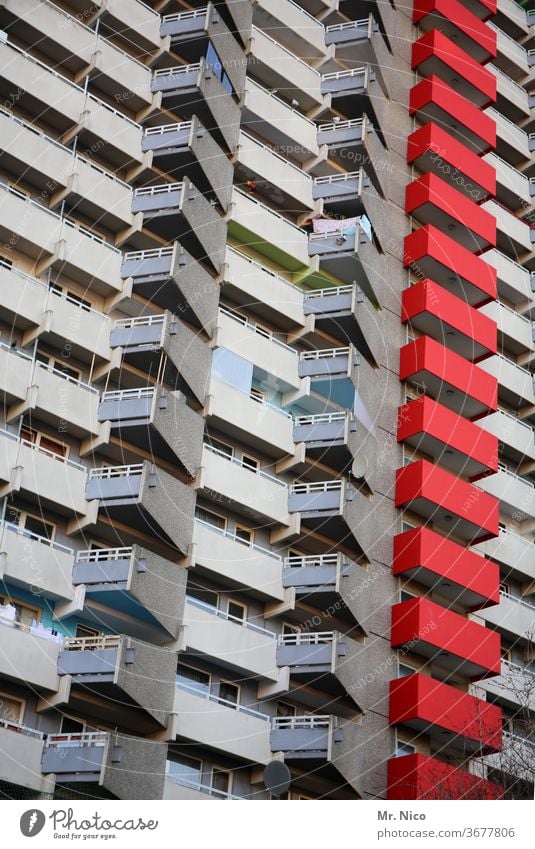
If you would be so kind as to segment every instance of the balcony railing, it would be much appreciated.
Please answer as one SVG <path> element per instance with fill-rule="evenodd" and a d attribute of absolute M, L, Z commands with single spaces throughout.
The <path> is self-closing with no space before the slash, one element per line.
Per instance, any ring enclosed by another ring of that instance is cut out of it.
<path fill-rule="evenodd" d="M 363 118 L 358 119 L 354 119 L 342 121 L 325 123 L 318 126 L 318 132 L 328 132 L 338 130 L 350 129 L 363 126 Z"/>
<path fill-rule="evenodd" d="M 80 637 L 68 637 L 64 639 L 62 649 L 64 651 L 90 651 L 114 648 L 118 648 L 121 640 L 121 635 L 100 635 L 102 636 Z"/>
<path fill-rule="evenodd" d="M 185 11 L 184 12 L 176 13 L 169 14 L 162 16 L 162 23 L 167 23 L 179 21 L 188 19 L 192 19 L 205 16 L 207 12 L 207 6 L 198 9 Z"/>
<path fill-rule="evenodd" d="M 186 683 L 176 681 L 176 688 L 188 692 L 190 692 L 201 698 L 205 699 L 211 702 L 219 704 L 237 711 L 237 712 L 252 716 L 267 721 L 270 717 L 266 714 L 244 705 L 224 699 L 212 693 L 199 689 L 192 685 L 187 685 Z"/>
<path fill-rule="evenodd" d="M 367 67 L 361 67 L 349 70 L 332 72 L 321 75 L 321 82 L 332 80 L 344 79 L 349 78 L 360 76 L 366 76 L 368 69 Z"/>
<path fill-rule="evenodd" d="M 347 285 L 329 287 L 317 290 L 306 291 L 304 294 L 305 300 L 317 298 L 332 297 L 349 294 L 353 293 L 355 287 L 351 284 Z"/>
<path fill-rule="evenodd" d="M 155 387 L 141 387 L 143 388 L 134 389 L 118 390 L 102 392 L 101 397 L 101 402 L 105 402 L 131 400 L 137 400 L 145 398 L 153 398 L 155 391 Z"/>
<path fill-rule="evenodd" d="M 184 66 L 178 66 L 160 69 L 154 71 L 154 77 L 160 77 L 184 75 L 201 69 L 201 63 L 199 62 Z"/>
<path fill-rule="evenodd" d="M 306 68 L 308 73 L 313 73 L 317 76 L 320 76 L 318 72 L 313 69 L 307 62 L 297 56 L 265 32 L 253 25 L 251 34 L 253 39 L 257 33 L 260 33 L 262 37 L 266 39 L 276 46 L 277 49 L 281 50 L 291 57 L 296 62 L 302 65 Z"/>
<path fill-rule="evenodd" d="M 97 549 L 81 550 L 76 553 L 76 563 L 82 562 L 97 563 L 122 559 L 129 559 L 133 553 L 133 547 L 125 547 L 105 549 Z"/>
<path fill-rule="evenodd" d="M 99 390 L 91 385 L 62 371 L 61 370 L 42 362 L 36 360 L 35 367 L 41 368 L 63 379 L 72 384 L 93 394 L 99 394 Z"/>
<path fill-rule="evenodd" d="M 297 426 L 301 426 L 323 424 L 327 424 L 335 422 L 345 421 L 348 414 L 346 411 L 340 411 L 336 412 L 301 416 L 294 417 L 294 424 Z"/>
<path fill-rule="evenodd" d="M 291 494 L 305 494 L 337 491 L 341 491 L 343 485 L 341 480 L 336 480 L 332 481 L 317 482 L 305 483 L 295 483 L 290 485 L 289 487 Z"/>
<path fill-rule="evenodd" d="M 238 188 L 234 188 L 235 192 L 261 208 L 266 212 L 281 221 L 286 225 L 290 226 L 293 229 L 306 236 L 307 234 L 306 230 L 300 227 L 262 202 Z"/>
<path fill-rule="evenodd" d="M 340 348 L 321 349 L 310 351 L 305 351 L 300 353 L 299 356 L 300 360 L 332 359 L 343 356 L 350 356 L 350 347 L 342 347 Z"/>
<path fill-rule="evenodd" d="M 241 129 L 240 136 L 246 139 L 257 147 L 267 152 L 282 162 L 286 166 L 288 166 L 297 171 L 302 178 L 312 184 L 312 177 L 298 166 L 293 163 L 278 153 L 270 147 L 262 143 Z"/>
<path fill-rule="evenodd" d="M 272 331 L 266 330 L 263 326 L 258 325 L 247 317 L 234 310 L 227 307 L 219 307 L 219 313 L 228 317 L 251 330 L 257 334 L 279 346 L 289 351 L 297 357 L 297 352 L 292 347 L 278 339 L 276 337 Z"/>
<path fill-rule="evenodd" d="M 514 478 L 523 484 L 527 485 L 531 488 L 535 488 L 535 481 L 528 480 L 517 473 L 508 468 L 506 465 L 499 463 L 498 466 L 499 471 L 503 472 L 508 475 Z"/>
<path fill-rule="evenodd" d="M 284 558 L 284 566 L 290 568 L 294 568 L 332 566 L 336 566 L 338 562 L 338 555 L 334 553 L 332 554 L 297 556 L 289 556 Z"/>
<path fill-rule="evenodd" d="M 215 607 L 192 596 L 186 595 L 186 601 L 197 607 L 206 611 L 209 613 L 225 620 L 233 622 L 247 629 L 263 634 L 272 638 L 276 637 L 276 633 L 243 619 L 234 616 L 225 611 Z"/>
<path fill-rule="evenodd" d="M 287 488 L 287 484 L 279 478 L 267 473 L 260 469 L 254 468 L 247 464 L 247 460 L 246 459 L 230 456 L 225 452 L 207 443 L 203 443 L 204 448 L 228 461 L 264 478 L 282 487 Z"/>
<path fill-rule="evenodd" d="M 187 121 L 185 122 L 162 125 L 154 127 L 148 127 L 144 129 L 144 137 L 173 133 L 172 134 L 192 129 L 192 121 Z M 169 18 L 174 16 L 165 16 Z"/>
<path fill-rule="evenodd" d="M 208 528 L 213 532 L 233 541 L 246 546 L 279 561 L 282 559 L 280 555 L 273 551 L 265 548 L 252 541 L 244 539 L 237 535 L 235 531 L 231 531 L 225 528 L 220 528 L 196 517 L 195 522 L 204 527 Z"/>
<path fill-rule="evenodd" d="M 311 633 L 303 632 L 294 632 L 296 633 L 282 634 L 278 636 L 278 644 L 286 646 L 314 645 L 327 644 L 331 644 L 336 641 L 336 636 L 334 632 L 315 632 Z"/>
<path fill-rule="evenodd" d="M 17 436 L 5 430 L 0 429 L 0 435 L 6 437 L 20 445 L 30 448 L 37 453 L 42 454 L 58 462 L 60 462 L 78 470 L 85 471 L 86 467 L 79 463 L 47 449 L 30 441 Z"/>
<path fill-rule="evenodd" d="M 272 729 L 299 730 L 306 729 L 308 730 L 320 728 L 329 728 L 331 724 L 332 715 L 302 715 L 304 716 L 272 717 Z"/>
<path fill-rule="evenodd" d="M 89 472 L 89 479 L 109 479 L 130 476 L 138 476 L 142 474 L 143 470 L 143 464 L 131 464 L 129 465 L 93 468 Z"/>
<path fill-rule="evenodd" d="M 208 785 L 185 778 L 186 777 L 166 773 L 165 779 L 175 784 L 221 799 L 236 800 L 244 800 L 248 797 L 243 797 L 220 790 Z"/>
<path fill-rule="evenodd" d="M 535 613 L 535 605 L 524 599 L 513 595 L 506 590 L 500 589 L 500 596 L 509 600 L 515 603 L 515 604 L 519 604 L 525 607 L 533 613 Z"/>
<path fill-rule="evenodd" d="M 108 732 L 86 732 L 82 733 L 54 734 L 46 736 L 45 747 L 78 748 L 84 748 L 98 746 L 103 746 L 107 743 L 108 736 Z"/>
<path fill-rule="evenodd" d="M 171 183 L 161 184 L 154 186 L 137 188 L 134 192 L 134 198 L 152 196 L 167 194 L 178 191 L 182 191 L 183 185 L 182 181 L 177 183 Z"/>
<path fill-rule="evenodd" d="M 38 731 L 22 724 L 9 721 L 8 720 L 0 719 L 0 728 L 11 730 L 17 733 L 21 733 L 21 734 L 43 740 L 44 736 L 43 732 Z"/>
<path fill-rule="evenodd" d="M 73 555 L 74 551 L 71 547 L 61 544 L 33 532 L 25 528 L 13 523 L 3 520 L 5 521 L 0 521 L 0 528 L 3 527 L 7 530 L 15 533 L 26 538 L 31 539 L 41 544 L 43 544 L 60 551 Z"/>
<path fill-rule="evenodd" d="M 131 261 L 141 261 L 149 259 L 157 259 L 168 256 L 172 256 L 174 251 L 174 247 L 163 247 L 165 248 L 126 252 L 123 257 L 124 262 Z"/>

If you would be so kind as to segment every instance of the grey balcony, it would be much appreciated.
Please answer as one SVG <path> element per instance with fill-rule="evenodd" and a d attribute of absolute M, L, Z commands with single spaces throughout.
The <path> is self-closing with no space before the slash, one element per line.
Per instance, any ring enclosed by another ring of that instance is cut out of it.
<path fill-rule="evenodd" d="M 341 287 L 331 287 L 305 293 L 303 304 L 305 315 L 314 315 L 314 323 L 317 328 L 337 338 L 343 338 L 351 342 L 368 358 L 378 363 L 382 341 L 377 312 L 355 284 Z"/>
<path fill-rule="evenodd" d="M 162 799 L 167 748 L 166 744 L 131 736 L 101 732 L 91 732 L 78 734 L 50 734 L 45 741 L 40 768 L 42 773 L 56 775 L 56 783 L 96 783 L 118 799 Z"/>
<path fill-rule="evenodd" d="M 87 692 L 95 699 L 93 706 L 83 708 L 83 712 L 99 717 L 104 711 L 107 723 L 124 727 L 156 730 L 157 726 L 166 727 L 173 707 L 176 664 L 176 652 L 123 635 L 106 636 L 65 639 L 58 658 L 58 675 L 70 677 L 69 707 L 75 710 L 87 702 Z M 106 701 L 101 703 L 97 696 Z M 156 680 L 159 687 L 153 686 Z"/>
<path fill-rule="evenodd" d="M 285 761 L 308 760 L 317 760 L 326 761 L 330 759 L 332 752 L 332 747 L 335 719 L 332 715 L 280 717 L 275 717 L 272 722 L 270 737 L 271 748 L 273 752 L 284 752 Z"/>
<path fill-rule="evenodd" d="M 225 244 L 226 225 L 218 212 L 186 176 L 180 183 L 169 183 L 136 189 L 133 196 L 132 209 L 133 213 L 143 213 L 143 227 L 168 242 L 177 241 L 198 260 L 210 262 L 216 271 L 221 266 Z"/>
<path fill-rule="evenodd" d="M 370 182 L 362 168 L 357 171 L 314 178 L 312 193 L 314 200 L 322 199 L 326 209 L 331 213 L 345 217 L 361 214 L 364 210 L 362 199 L 362 191 L 370 186 Z"/>
<path fill-rule="evenodd" d="M 337 71 L 323 74 L 321 80 L 321 94 L 330 94 L 334 97 L 347 97 L 356 95 L 361 96 L 366 90 L 367 83 L 375 78 L 373 74 L 369 70 L 368 66 L 344 71 Z"/>
<path fill-rule="evenodd" d="M 301 352 L 299 363 L 299 377 L 322 378 L 326 376 L 338 376 L 345 375 L 350 376 L 353 366 L 358 364 L 358 355 L 351 346 L 340 348 L 324 349 Z"/>
<path fill-rule="evenodd" d="M 369 299 L 375 303 L 380 303 L 372 284 L 372 279 L 366 269 L 376 267 L 379 263 L 377 250 L 358 222 L 355 231 L 351 228 L 341 229 L 327 233 L 314 233 L 309 235 L 308 253 L 310 257 L 318 256 L 321 268 L 347 284 L 351 284 L 356 280 Z"/>
<path fill-rule="evenodd" d="M 41 769 L 41 762 L 44 741 L 42 733 L 27 726 L 4 719 L 0 719 L 0 780 L 40 793 L 53 793 L 54 787 L 54 778 L 43 776 Z"/>
<path fill-rule="evenodd" d="M 232 186 L 233 167 L 222 149 L 194 115 L 191 121 L 145 128 L 142 144 L 143 152 L 152 152 L 152 163 L 154 167 L 171 175 L 174 179 L 179 180 L 186 174 L 204 195 L 217 200 L 226 211 L 230 201 Z"/>
<path fill-rule="evenodd" d="M 234 152 L 238 141 L 240 118 L 240 109 L 232 94 L 219 78 L 219 74 L 203 59 L 191 65 L 160 69 L 154 72 L 151 88 L 154 93 L 161 92 L 163 105 L 166 109 L 181 119 L 191 120 L 195 114 L 217 142 Z M 243 80 L 245 80 L 245 64 L 239 59 L 239 69 L 243 68 Z"/>
<path fill-rule="evenodd" d="M 124 361 L 146 374 L 150 375 L 169 387 L 179 389 L 189 396 L 193 396 L 200 404 L 204 403 L 205 395 L 211 367 L 211 358 L 210 351 L 201 338 L 175 315 L 168 312 L 160 315 L 151 315 L 116 321 L 110 336 L 110 346 L 121 348 L 121 359 L 110 375 L 119 381 L 121 377 L 121 366 Z M 162 357 L 164 353 L 166 360 L 162 370 Z"/>
<path fill-rule="evenodd" d="M 301 522 L 304 526 L 320 533 L 331 540 L 343 541 L 346 546 L 365 553 L 372 547 L 374 540 L 373 526 L 371 520 L 371 501 L 359 491 L 348 485 L 345 479 L 307 483 L 297 483 L 289 486 L 288 509 L 290 513 L 299 513 Z"/>
<path fill-rule="evenodd" d="M 152 455 L 173 463 L 179 462 L 183 470 L 191 476 L 195 475 L 200 463 L 202 447 L 203 419 L 187 405 L 185 396 L 180 392 L 169 392 L 160 386 L 106 392 L 102 393 L 98 414 L 99 421 L 110 421 L 113 435 L 130 444 L 143 448 L 150 445 Z M 177 432 L 183 434 L 183 439 L 177 439 Z"/>
<path fill-rule="evenodd" d="M 376 439 L 347 411 L 338 411 L 331 413 L 323 413 L 294 417 L 293 439 L 296 444 L 304 443 L 307 457 L 313 462 L 319 461 L 341 472 L 351 471 L 356 478 L 367 477 L 374 465 L 376 450 Z"/>
<path fill-rule="evenodd" d="M 325 30 L 325 42 L 327 46 L 334 44 L 336 48 L 336 59 L 350 62 L 360 61 L 363 57 L 363 46 L 357 54 L 360 45 L 367 46 L 367 42 L 371 39 L 373 33 L 379 32 L 378 24 L 374 20 L 372 14 L 366 18 L 327 26 Z"/>
<path fill-rule="evenodd" d="M 178 314 L 195 327 L 205 329 L 208 334 L 212 335 L 216 320 L 219 297 L 219 287 L 204 266 L 196 260 L 177 242 L 171 247 L 125 253 L 121 269 L 122 279 L 131 278 L 134 292 L 158 307 Z"/>
<path fill-rule="evenodd" d="M 356 149 L 362 146 L 366 132 L 370 128 L 365 116 L 361 118 L 342 121 L 325 123 L 318 126 L 317 137 L 317 141 L 318 145 L 328 145 L 330 152 L 342 149 Z"/>
<path fill-rule="evenodd" d="M 139 546 L 130 546 L 121 548 L 81 550 L 77 552 L 73 573 L 73 585 L 83 585 L 85 589 L 84 605 L 85 615 L 94 617 L 98 625 L 114 628 L 117 620 L 117 610 L 130 615 L 124 618 L 123 630 L 131 636 L 138 636 L 156 643 L 161 643 L 177 636 L 183 613 L 185 594 L 186 572 L 175 564 Z"/>
<path fill-rule="evenodd" d="M 195 495 L 194 490 L 166 472 L 149 463 L 140 464 L 125 466 L 111 466 L 91 469 L 86 486 L 86 497 L 90 500 L 97 500 L 99 508 L 107 517 L 117 520 L 129 528 L 123 532 L 124 541 L 135 542 L 139 535 L 151 534 L 155 550 L 176 558 L 176 551 L 186 555 L 192 540 Z"/>

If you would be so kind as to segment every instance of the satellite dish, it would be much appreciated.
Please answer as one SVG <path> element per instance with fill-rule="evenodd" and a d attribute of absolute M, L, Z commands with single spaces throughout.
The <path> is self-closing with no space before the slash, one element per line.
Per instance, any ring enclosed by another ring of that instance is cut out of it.
<path fill-rule="evenodd" d="M 273 796 L 279 797 L 288 792 L 291 784 L 291 774 L 289 769 L 286 764 L 280 761 L 273 760 L 265 767 L 263 775 L 263 781 L 266 788 Z"/>

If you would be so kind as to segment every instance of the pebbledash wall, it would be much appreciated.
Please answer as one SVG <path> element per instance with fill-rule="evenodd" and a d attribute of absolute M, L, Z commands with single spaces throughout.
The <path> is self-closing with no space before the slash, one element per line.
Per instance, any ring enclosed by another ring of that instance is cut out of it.
<path fill-rule="evenodd" d="M 388 0 L 236 0 L 204 4 L 195 0 L 1 0 L 0 5 L 0 383 L 4 412 L 0 435 L 0 792 L 3 798 L 269 799 L 262 777 L 270 760 L 286 762 L 293 780 L 285 799 L 484 799 L 533 797 L 535 682 L 535 482 L 532 203 L 535 18 L 511 0 L 415 0 L 413 8 Z"/>

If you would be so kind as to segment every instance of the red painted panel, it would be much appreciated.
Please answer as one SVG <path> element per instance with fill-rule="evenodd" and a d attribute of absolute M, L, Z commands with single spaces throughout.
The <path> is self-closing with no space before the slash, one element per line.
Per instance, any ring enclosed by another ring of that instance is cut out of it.
<path fill-rule="evenodd" d="M 407 344 L 400 351 L 400 380 L 405 380 L 423 371 L 431 373 L 441 380 L 479 402 L 486 410 L 493 411 L 497 410 L 497 381 L 495 377 L 489 374 L 429 337 L 423 336 Z"/>
<path fill-rule="evenodd" d="M 405 238 L 404 249 L 404 266 L 414 266 L 416 272 L 427 262 L 437 267 L 432 276 L 435 280 L 441 271 L 441 283 L 451 276 L 460 278 L 470 288 L 476 288 L 476 292 L 466 292 L 470 302 L 481 305 L 495 299 L 497 290 L 497 274 L 495 268 L 431 225 L 425 225 Z"/>
<path fill-rule="evenodd" d="M 447 342 L 446 334 L 449 328 L 472 340 L 489 354 L 494 354 L 497 350 L 497 327 L 495 322 L 465 302 L 431 280 L 425 279 L 406 289 L 402 293 L 402 322 L 412 321 L 417 316 L 427 314 L 436 318 L 441 322 L 441 337 L 435 341 Z"/>
<path fill-rule="evenodd" d="M 503 798 L 504 788 L 493 782 L 481 778 L 463 769 L 445 763 L 427 755 L 416 753 L 388 760 L 387 795 L 388 800 L 493 800 Z"/>
<path fill-rule="evenodd" d="M 410 90 L 409 111 L 412 116 L 416 111 L 425 115 L 426 111 L 436 109 L 443 116 L 441 122 L 446 124 L 445 130 L 454 125 L 461 125 L 475 135 L 480 141 L 481 152 L 487 152 L 496 146 L 496 123 L 468 100 L 436 76 L 432 75 L 426 79 L 422 80 Z"/>
<path fill-rule="evenodd" d="M 397 441 L 401 442 L 420 434 L 428 434 L 445 446 L 449 446 L 456 451 L 468 458 L 472 458 L 492 472 L 498 472 L 498 441 L 497 437 L 480 428 L 476 425 L 428 397 L 422 396 L 398 408 L 398 418 Z"/>
<path fill-rule="evenodd" d="M 413 510 L 426 515 L 424 508 L 420 511 L 419 504 L 430 505 L 434 508 L 440 508 L 451 517 L 452 525 L 460 535 L 462 529 L 458 530 L 454 518 L 466 525 L 470 534 L 476 529 L 474 543 L 499 536 L 499 500 L 483 491 L 473 484 L 464 481 L 426 460 L 418 460 L 396 470 L 395 503 L 397 507 L 408 506 Z"/>
<path fill-rule="evenodd" d="M 466 52 L 459 47 L 442 33 L 435 29 L 423 35 L 413 44 L 411 66 L 425 76 L 434 73 L 448 84 L 455 85 L 456 81 L 461 77 L 461 84 L 466 90 L 468 99 L 474 102 L 478 107 L 483 108 L 495 102 L 497 93 L 497 83 L 495 75 L 476 61 Z"/>
<path fill-rule="evenodd" d="M 391 646 L 395 648 L 411 644 L 411 651 L 419 654 L 419 643 L 424 644 L 430 648 L 432 653 L 424 653 L 428 658 L 434 652 L 446 651 L 455 658 L 467 660 L 482 672 L 473 676 L 473 680 L 499 675 L 501 671 L 500 636 L 497 632 L 470 620 L 461 615 L 425 598 L 413 598 L 392 606 Z"/>
<path fill-rule="evenodd" d="M 406 189 L 405 211 L 416 216 L 423 223 L 430 223 L 438 214 L 446 217 L 444 223 L 449 222 L 447 226 L 453 228 L 458 225 L 451 233 L 453 240 L 464 242 L 466 238 L 469 248 L 478 251 L 486 247 L 496 245 L 496 218 L 435 174 L 427 173 L 410 183 Z"/>
<path fill-rule="evenodd" d="M 497 50 L 497 34 L 487 26 L 458 0 L 414 0 L 413 9 L 413 21 L 428 30 L 434 27 L 441 30 L 441 21 L 449 21 L 467 39 L 471 40 L 490 58 L 495 57 Z M 469 46 L 466 51 L 470 52 Z"/>
<path fill-rule="evenodd" d="M 496 192 L 496 173 L 494 168 L 450 134 L 433 122 L 429 122 L 409 136 L 408 143 L 407 162 L 412 163 L 419 159 L 418 167 L 422 170 L 433 170 L 445 179 L 457 184 L 458 188 L 478 203 Z"/>
<path fill-rule="evenodd" d="M 502 744 L 502 717 L 501 708 L 463 692 L 454 687 L 419 673 L 390 681 L 389 721 L 392 725 L 405 723 L 420 728 L 429 725 L 439 729 L 447 730 L 477 745 L 485 753 L 500 751 Z"/>
<path fill-rule="evenodd" d="M 459 588 L 464 587 L 479 600 L 472 609 L 498 604 L 500 600 L 499 588 L 500 580 L 500 573 L 498 564 L 476 553 L 425 527 L 418 527 L 394 536 L 393 575 L 405 574 L 419 581 L 419 572 L 425 572 L 436 577 L 437 582 L 444 578 Z"/>

